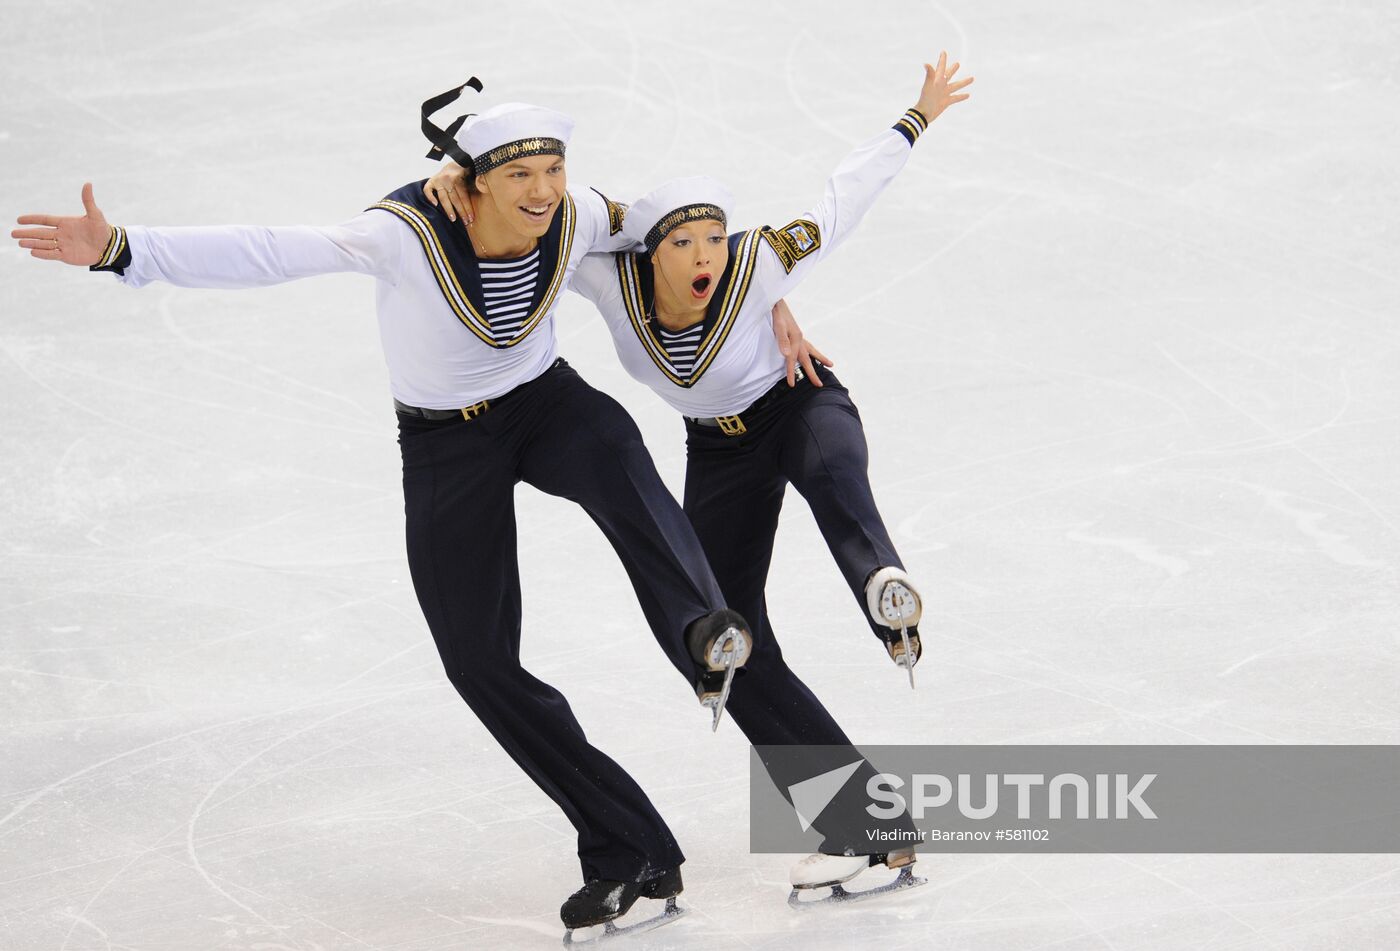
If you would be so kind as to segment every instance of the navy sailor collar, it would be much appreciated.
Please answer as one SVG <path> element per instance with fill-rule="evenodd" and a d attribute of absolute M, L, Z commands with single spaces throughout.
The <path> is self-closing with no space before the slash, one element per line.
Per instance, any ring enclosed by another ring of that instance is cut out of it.
<path fill-rule="evenodd" d="M 370 208 L 391 212 L 405 222 L 419 239 L 445 301 L 463 325 L 488 346 L 500 350 L 521 343 L 549 312 L 562 289 L 572 247 L 577 216 L 574 201 L 566 190 L 545 234 L 538 240 L 539 270 L 528 313 L 516 334 L 506 341 L 496 342 L 487 319 L 479 261 L 464 227 L 458 222 L 452 222 L 442 210 L 428 201 L 423 191 L 424 181 L 401 187 Z"/>
<path fill-rule="evenodd" d="M 704 329 L 697 347 L 693 366 L 688 374 L 682 374 L 674 364 L 660 337 L 658 321 L 654 319 L 655 291 L 651 256 L 645 251 L 617 253 L 615 259 L 620 288 L 631 326 L 648 354 L 661 372 L 676 385 L 687 389 L 700 379 L 719 351 L 735 322 L 750 288 L 761 235 L 755 230 L 728 235 L 729 260 L 718 280 L 701 325 Z"/>

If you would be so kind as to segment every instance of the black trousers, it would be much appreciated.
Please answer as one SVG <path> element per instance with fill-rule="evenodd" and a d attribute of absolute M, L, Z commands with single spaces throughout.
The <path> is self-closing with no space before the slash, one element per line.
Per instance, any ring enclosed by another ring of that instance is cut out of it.
<path fill-rule="evenodd" d="M 822 745 L 849 746 L 851 741 L 813 693 L 786 664 L 766 608 L 765 590 L 785 488 L 790 482 L 807 501 L 830 550 L 872 631 L 880 630 L 869 617 L 864 590 L 867 577 L 881 566 L 903 567 L 875 503 L 868 476 L 868 450 L 859 413 L 845 388 L 829 370 L 818 368 L 824 385 L 818 389 L 805 380 L 789 390 L 784 383 L 755 409 L 741 415 L 748 431 L 735 437 L 687 419 L 687 467 L 684 504 L 729 606 L 749 620 L 757 640 L 754 654 L 737 676 L 726 709 L 754 746 Z M 822 851 L 880 852 L 885 850 L 851 839 L 850 828 L 872 824 L 867 817 L 838 816 L 847 798 L 838 797 L 815 826 L 828 837 Z M 780 764 L 764 760 L 780 791 L 833 763 L 828 750 L 808 768 L 785 755 Z M 867 766 L 845 787 L 855 794 L 875 771 Z M 893 827 L 906 828 L 907 820 L 898 820 Z"/>
<path fill-rule="evenodd" d="M 661 480 L 633 420 L 614 399 L 588 385 L 561 359 L 545 373 L 491 403 L 491 409 L 471 420 L 433 421 L 398 413 L 403 467 L 408 558 L 416 593 L 451 683 L 504 749 L 562 809 L 578 831 L 578 850 L 584 878 L 632 880 L 685 861 L 673 835 L 638 784 L 616 763 L 589 743 L 563 695 L 525 670 L 520 664 L 521 605 L 513 495 L 518 481 L 578 503 L 600 527 L 623 562 L 652 631 L 669 659 L 691 684 L 698 672 L 684 645 L 683 630 L 696 618 L 726 606 L 690 523 Z"/>

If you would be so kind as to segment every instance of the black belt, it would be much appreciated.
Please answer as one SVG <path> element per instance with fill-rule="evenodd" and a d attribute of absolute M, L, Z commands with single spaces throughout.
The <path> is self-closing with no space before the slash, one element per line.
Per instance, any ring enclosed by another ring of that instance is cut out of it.
<path fill-rule="evenodd" d="M 405 404 L 394 398 L 394 405 L 396 412 L 409 416 L 413 416 L 435 421 L 451 419 L 464 419 L 469 420 L 481 415 L 491 408 L 492 401 L 486 400 L 458 409 L 437 409 L 417 407 Z"/>
<path fill-rule="evenodd" d="M 737 436 L 746 433 L 747 429 L 744 418 L 767 407 L 780 398 L 790 389 L 785 376 L 780 379 L 765 393 L 739 414 L 730 416 L 710 417 L 685 417 L 691 422 L 703 427 L 718 427 L 726 436 Z M 807 379 L 801 365 L 795 368 L 795 383 L 802 383 Z"/>
<path fill-rule="evenodd" d="M 495 398 L 480 401 L 469 406 L 453 409 L 435 409 L 412 406 L 393 399 L 396 412 L 406 415 L 437 421 L 452 419 L 460 419 L 471 420 L 483 414 L 493 407 L 509 398 L 533 380 L 531 380 Z M 550 366 L 550 370 L 567 365 L 564 357 L 558 357 Z"/>

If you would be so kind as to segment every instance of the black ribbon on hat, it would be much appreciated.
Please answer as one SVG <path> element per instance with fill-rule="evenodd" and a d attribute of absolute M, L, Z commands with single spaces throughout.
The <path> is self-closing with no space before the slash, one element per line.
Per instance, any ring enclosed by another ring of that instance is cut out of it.
<path fill-rule="evenodd" d="M 483 85 L 477 77 L 473 76 L 466 83 L 424 101 L 421 106 L 421 128 L 423 133 L 433 145 L 425 157 L 438 162 L 446 155 L 465 168 L 471 167 L 471 158 L 456 144 L 455 135 L 467 118 L 476 114 L 470 113 L 458 117 L 444 131 L 431 121 L 430 116 L 435 112 L 458 99 L 465 88 L 471 87 L 478 93 L 482 93 Z"/>

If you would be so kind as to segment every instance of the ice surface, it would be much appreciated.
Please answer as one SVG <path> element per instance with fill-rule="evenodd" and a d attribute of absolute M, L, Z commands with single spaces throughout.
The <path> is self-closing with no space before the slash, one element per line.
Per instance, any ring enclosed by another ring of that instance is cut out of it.
<path fill-rule="evenodd" d="M 1400 15 L 1380 4 L 858 3 L 567 4 L 0 2 L 0 213 L 76 212 L 83 180 L 116 223 L 334 223 L 426 173 L 417 103 L 477 73 L 491 98 L 539 100 L 578 117 L 570 177 L 624 199 L 669 176 L 708 172 L 732 185 L 743 224 L 784 223 L 810 204 L 846 149 L 894 121 L 916 96 L 920 63 L 946 46 L 977 79 L 973 100 L 940 118 L 856 238 L 791 299 L 806 332 L 836 360 L 866 417 L 876 492 L 910 569 L 930 595 L 917 693 L 871 640 L 799 497 L 789 496 L 769 596 L 786 655 L 858 741 L 977 743 L 1400 743 L 1397 640 L 1400 176 Z M 443 677 L 404 567 L 397 452 L 368 279 L 338 276 L 264 291 L 125 290 L 110 279 L 32 260 L 7 242 L 0 252 L 0 947 L 7 949 L 427 949 L 556 947 L 558 903 L 578 886 L 571 828 L 495 746 Z M 682 838 L 690 915 L 634 947 L 781 949 L 1382 949 L 1400 945 L 1400 864 L 1394 856 L 925 856 L 930 885 L 884 903 L 803 915 L 785 906 L 787 858 L 747 853 L 747 746 L 728 720 L 718 734 L 651 642 L 607 543 L 577 509 L 524 488 L 518 494 L 528 667 L 566 692 L 594 741 L 634 771 Z M 561 326 L 562 352 L 633 410 L 669 483 L 679 489 L 683 460 L 679 420 L 618 370 L 602 322 L 570 297 Z M 590 659 L 596 637 L 618 645 L 608 665 Z"/>

